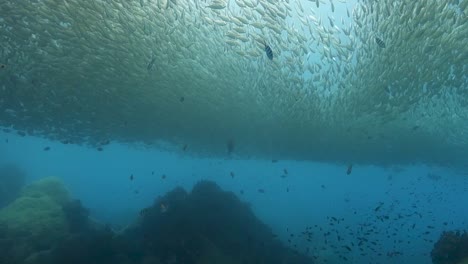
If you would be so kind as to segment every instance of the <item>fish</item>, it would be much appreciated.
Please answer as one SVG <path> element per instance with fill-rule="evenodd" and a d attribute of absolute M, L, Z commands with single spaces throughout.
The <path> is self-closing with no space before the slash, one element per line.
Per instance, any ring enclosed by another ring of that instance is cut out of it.
<path fill-rule="evenodd" d="M 185 98 L 183 97 L 184 96 L 180 97 L 179 101 L 182 102 L 184 102 Z"/>
<path fill-rule="evenodd" d="M 148 71 L 151 71 L 155 62 L 156 58 L 153 56 L 150 62 L 148 63 L 147 68 Z"/>
<path fill-rule="evenodd" d="M 381 39 L 377 37 L 375 37 L 375 40 L 377 44 L 380 48 L 385 48 L 386 46 L 385 42 Z"/>
<path fill-rule="evenodd" d="M 273 52 L 270 46 L 265 43 L 264 44 L 265 48 L 264 49 L 269 60 L 273 60 Z"/>
<path fill-rule="evenodd" d="M 97 150 L 99 151 L 103 151 L 103 148 L 102 147 L 98 147 Z"/>
<path fill-rule="evenodd" d="M 213 1 L 210 5 L 208 5 L 209 8 L 214 9 L 222 9 L 226 8 L 226 2 L 222 1 L 215 1 L 217 0 Z"/>
<path fill-rule="evenodd" d="M 5 69 L 6 67 L 6 65 L 4 64 L 0 64 L 0 69 Z"/>
<path fill-rule="evenodd" d="M 228 140 L 226 144 L 227 148 L 227 152 L 229 156 L 230 155 L 233 153 L 234 149 L 234 142 L 231 138 L 230 140 Z"/>
<path fill-rule="evenodd" d="M 45 151 L 49 151 L 51 148 L 48 146 L 43 149 Z"/>
<path fill-rule="evenodd" d="M 231 171 L 230 174 L 230 175 L 233 179 L 235 176 L 234 172 Z"/>
<path fill-rule="evenodd" d="M 145 208 L 141 210 L 140 210 L 139 214 L 141 215 L 139 216 L 145 216 L 150 210 L 150 208 Z"/>
<path fill-rule="evenodd" d="M 261 193 L 265 193 L 265 190 L 263 189 L 258 189 L 258 192 Z"/>
<path fill-rule="evenodd" d="M 131 182 L 132 181 L 134 180 L 134 175 L 132 173 L 129 178 Z"/>
<path fill-rule="evenodd" d="M 352 172 L 353 165 L 351 164 L 349 164 L 347 168 L 347 173 L 346 171 L 347 175 L 350 175 Z"/>
<path fill-rule="evenodd" d="M 161 213 L 166 213 L 168 209 L 168 205 L 167 205 L 163 203 L 160 204 L 160 209 Z"/>
<path fill-rule="evenodd" d="M 164 173 L 161 177 L 163 180 L 166 179 L 166 175 Z"/>
<path fill-rule="evenodd" d="M 379 211 L 383 204 L 382 202 L 381 204 L 374 209 L 375 212 Z"/>

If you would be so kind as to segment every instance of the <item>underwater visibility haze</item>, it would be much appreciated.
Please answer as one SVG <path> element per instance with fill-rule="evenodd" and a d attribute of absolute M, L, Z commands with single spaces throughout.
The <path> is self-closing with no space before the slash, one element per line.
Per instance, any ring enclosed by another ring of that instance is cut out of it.
<path fill-rule="evenodd" d="M 0 264 L 74 263 L 159 264 L 222 263 L 409 263 L 468 264 L 468 9 L 468 0 L 72 0 L 1 0 L 0 11 Z"/>

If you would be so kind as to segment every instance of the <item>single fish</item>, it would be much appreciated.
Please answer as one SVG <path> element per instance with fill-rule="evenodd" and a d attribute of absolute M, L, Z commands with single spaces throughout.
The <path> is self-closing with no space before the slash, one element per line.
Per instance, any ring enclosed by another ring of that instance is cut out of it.
<path fill-rule="evenodd" d="M 150 69 L 152 69 L 156 59 L 154 56 L 155 55 L 153 55 L 151 60 L 147 66 L 147 70 L 150 71 L 152 70 Z"/>
<path fill-rule="evenodd" d="M 270 46 L 268 45 L 264 42 L 265 49 L 264 47 L 264 49 L 268 58 L 268 59 L 273 60 L 273 52 Z"/>
<path fill-rule="evenodd" d="M 168 206 L 163 203 L 160 204 L 160 209 L 161 213 L 166 213 L 168 209 Z"/>
<path fill-rule="evenodd" d="M 380 48 L 385 48 L 386 46 L 385 42 L 381 39 L 377 37 L 375 37 L 375 40 L 377 44 Z"/>
<path fill-rule="evenodd" d="M 150 208 L 145 208 L 140 211 L 140 216 L 145 216 L 150 210 Z"/>

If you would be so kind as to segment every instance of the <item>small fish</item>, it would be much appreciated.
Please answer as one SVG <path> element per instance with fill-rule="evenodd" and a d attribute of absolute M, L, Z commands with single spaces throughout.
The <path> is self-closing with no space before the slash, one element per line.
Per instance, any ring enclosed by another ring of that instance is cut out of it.
<path fill-rule="evenodd" d="M 240 194 L 244 194 L 244 191 L 242 190 L 240 190 Z"/>
<path fill-rule="evenodd" d="M 375 212 L 379 211 L 383 204 L 381 204 L 374 209 Z"/>
<path fill-rule="evenodd" d="M 275 159 L 274 159 L 270 161 L 273 163 L 277 163 L 279 161 Z"/>
<path fill-rule="evenodd" d="M 273 52 L 270 46 L 265 43 L 264 44 L 265 48 L 264 49 L 268 58 L 268 59 L 273 60 Z"/>
<path fill-rule="evenodd" d="M 164 173 L 161 177 L 163 180 L 166 179 L 166 175 Z"/>
<path fill-rule="evenodd" d="M 230 175 L 233 179 L 235 176 L 234 172 L 231 171 L 230 174 Z"/>
<path fill-rule="evenodd" d="M 161 213 L 166 213 L 168 209 L 168 206 L 163 203 L 160 204 L 160 209 Z"/>
<path fill-rule="evenodd" d="M 103 151 L 103 148 L 102 147 L 98 147 L 97 150 L 99 151 Z"/>
<path fill-rule="evenodd" d="M 375 40 L 377 44 L 380 48 L 385 48 L 386 46 L 385 42 L 381 39 L 377 37 L 375 37 Z"/>
<path fill-rule="evenodd" d="M 139 190 L 135 190 L 134 192 L 135 194 L 139 194 Z"/>
<path fill-rule="evenodd" d="M 48 146 L 43 149 L 45 151 L 49 151 L 51 148 Z"/>
<path fill-rule="evenodd" d="M 222 1 L 213 1 L 208 7 L 212 9 L 222 9 L 226 8 L 226 3 Z"/>
<path fill-rule="evenodd" d="M 186 151 L 188 147 L 188 145 L 186 144 L 184 144 L 183 149 L 183 151 Z"/>
<path fill-rule="evenodd" d="M 234 142 L 231 138 L 230 140 L 228 140 L 226 144 L 227 148 L 227 152 L 229 156 L 230 155 L 233 153 L 235 145 L 234 146 Z"/>
<path fill-rule="evenodd" d="M 147 70 L 150 71 L 152 70 L 150 69 L 152 69 L 155 62 L 156 58 L 153 56 L 151 60 L 147 66 Z"/>
<path fill-rule="evenodd" d="M 129 176 L 130 181 L 133 181 L 134 179 L 134 175 L 132 173 L 130 177 Z"/>
<path fill-rule="evenodd" d="M 0 69 L 5 69 L 6 67 L 6 65 L 4 64 L 0 64 Z"/>
<path fill-rule="evenodd" d="M 347 175 L 350 175 L 352 172 L 353 165 L 351 164 L 349 164 L 347 170 Z"/>
<path fill-rule="evenodd" d="M 264 189 L 258 189 L 258 192 L 261 193 L 265 193 Z"/>
<path fill-rule="evenodd" d="M 140 216 L 144 216 L 145 215 L 149 212 L 150 208 L 145 208 L 140 211 Z"/>
<path fill-rule="evenodd" d="M 183 97 L 184 96 L 180 97 L 179 101 L 182 102 L 184 102 L 185 98 Z"/>

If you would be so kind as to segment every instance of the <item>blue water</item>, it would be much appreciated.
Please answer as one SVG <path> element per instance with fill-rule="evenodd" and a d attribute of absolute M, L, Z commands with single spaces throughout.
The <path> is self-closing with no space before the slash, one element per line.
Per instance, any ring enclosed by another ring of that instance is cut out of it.
<path fill-rule="evenodd" d="M 190 190 L 195 183 L 203 179 L 215 181 L 222 189 L 234 192 L 240 199 L 249 203 L 255 214 L 273 230 L 285 244 L 302 252 L 309 250 L 310 254 L 319 255 L 322 260 L 327 259 L 328 263 L 344 263 L 339 256 L 343 256 L 353 263 L 431 263 L 430 252 L 442 232 L 446 230 L 468 229 L 468 209 L 466 195 L 468 188 L 468 176 L 459 171 L 425 165 L 383 168 L 355 164 L 350 175 L 346 174 L 347 164 L 323 164 L 311 162 L 221 159 L 198 159 L 190 156 L 111 143 L 102 152 L 82 146 L 67 145 L 38 138 L 22 137 L 12 134 L 0 134 L 0 163 L 15 163 L 28 174 L 28 182 L 47 176 L 55 176 L 61 178 L 73 197 L 81 200 L 84 206 L 90 208 L 92 218 L 108 223 L 117 229 L 132 223 L 141 209 L 151 205 L 155 199 L 178 186 Z M 364 245 L 362 252 L 355 246 L 350 253 L 344 246 L 358 243 L 357 237 L 365 237 L 376 244 Z M 313 234 L 310 242 L 300 235 L 309 225 Z M 387 256 L 391 252 L 399 252 L 398 256 Z M 331 217 L 340 219 L 339 223 L 332 221 Z M 46 146 L 50 147 L 50 151 L 43 151 Z M 429 173 L 438 177 L 428 177 Z M 325 232 L 332 232 L 328 237 Z"/>

